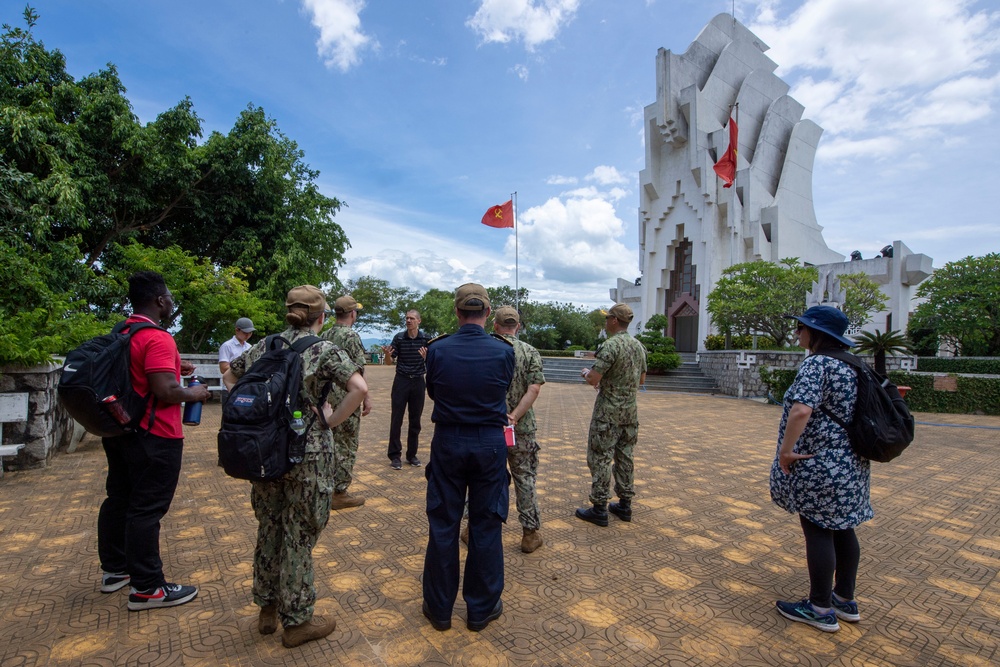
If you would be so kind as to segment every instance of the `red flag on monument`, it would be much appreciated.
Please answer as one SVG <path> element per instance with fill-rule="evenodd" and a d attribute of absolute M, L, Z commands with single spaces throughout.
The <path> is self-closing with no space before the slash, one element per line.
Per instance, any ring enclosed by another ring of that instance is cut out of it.
<path fill-rule="evenodd" d="M 730 140 L 728 148 L 720 159 L 715 164 L 713 168 L 716 173 L 724 182 L 724 188 L 730 188 L 735 180 L 737 161 L 738 131 L 736 122 L 730 116 L 729 123 L 729 130 Z"/>
<path fill-rule="evenodd" d="M 512 200 L 508 200 L 506 203 L 490 207 L 484 215 L 482 219 L 482 224 L 496 228 L 514 228 L 514 216 Z"/>

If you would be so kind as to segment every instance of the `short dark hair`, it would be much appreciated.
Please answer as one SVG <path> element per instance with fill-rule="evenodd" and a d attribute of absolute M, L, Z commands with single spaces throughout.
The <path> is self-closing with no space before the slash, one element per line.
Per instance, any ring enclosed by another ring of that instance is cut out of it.
<path fill-rule="evenodd" d="M 824 349 L 847 350 L 848 346 L 835 339 L 828 333 L 803 325 L 810 333 L 810 345 L 809 350 L 814 353 L 819 350 Z"/>
<path fill-rule="evenodd" d="M 157 297 L 165 295 L 168 291 L 162 274 L 151 271 L 140 271 L 128 277 L 129 287 L 128 298 L 134 308 L 144 307 L 154 302 Z"/>

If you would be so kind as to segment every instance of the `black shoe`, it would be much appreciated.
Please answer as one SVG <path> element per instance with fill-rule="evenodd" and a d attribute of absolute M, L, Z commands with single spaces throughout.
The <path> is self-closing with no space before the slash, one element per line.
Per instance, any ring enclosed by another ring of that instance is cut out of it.
<path fill-rule="evenodd" d="M 392 459 L 391 464 L 392 469 L 397 470 L 401 470 L 401 464 L 400 460 L 393 460 Z"/>
<path fill-rule="evenodd" d="M 433 628 L 438 631 L 445 631 L 451 629 L 451 619 L 444 621 L 433 618 L 425 600 L 422 606 L 422 613 L 430 622 Z"/>
<path fill-rule="evenodd" d="M 608 505 L 608 512 L 615 515 L 624 522 L 631 522 L 632 518 L 632 511 L 630 502 L 622 501 L 617 503 L 613 502 Z"/>
<path fill-rule="evenodd" d="M 589 508 L 578 508 L 575 513 L 576 517 L 602 527 L 607 527 L 609 523 L 607 507 L 602 505 L 600 506 L 596 504 Z"/>
<path fill-rule="evenodd" d="M 501 616 L 503 612 L 503 607 L 502 600 L 498 600 L 497 604 L 487 617 L 481 621 L 477 622 L 470 620 L 467 623 L 467 630 L 474 632 L 479 632 L 486 628 L 492 620 L 495 620 Z"/>
<path fill-rule="evenodd" d="M 414 457 L 410 459 L 407 459 L 408 464 L 414 467 L 419 467 L 422 465 L 420 460 L 418 458 Z"/>

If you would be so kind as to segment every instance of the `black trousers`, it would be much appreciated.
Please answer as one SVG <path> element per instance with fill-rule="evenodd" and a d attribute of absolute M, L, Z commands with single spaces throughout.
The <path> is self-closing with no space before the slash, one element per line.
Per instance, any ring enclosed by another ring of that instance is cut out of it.
<path fill-rule="evenodd" d="M 829 608 L 831 604 L 831 592 L 835 592 L 841 599 L 854 600 L 857 573 L 860 559 L 860 547 L 854 529 L 834 530 L 822 528 L 800 515 L 800 520 L 806 543 L 807 564 L 810 580 L 810 600 L 814 606 Z"/>
<path fill-rule="evenodd" d="M 410 460 L 416 458 L 421 427 L 420 421 L 425 399 L 425 380 L 423 375 L 409 376 L 397 373 L 394 379 L 391 392 L 391 415 L 388 451 L 388 458 L 392 461 L 401 459 L 402 448 L 401 437 L 401 431 L 404 410 L 408 412 L 408 422 L 406 459 Z"/>
<path fill-rule="evenodd" d="M 144 433 L 102 439 L 108 462 L 108 473 L 106 483 L 107 497 L 101 505 L 98 520 L 98 551 L 102 569 L 106 572 L 127 572 L 131 577 L 131 585 L 141 591 L 165 584 L 159 546 L 160 521 L 169 509 L 178 482 L 182 459 L 183 439 L 168 439 Z"/>

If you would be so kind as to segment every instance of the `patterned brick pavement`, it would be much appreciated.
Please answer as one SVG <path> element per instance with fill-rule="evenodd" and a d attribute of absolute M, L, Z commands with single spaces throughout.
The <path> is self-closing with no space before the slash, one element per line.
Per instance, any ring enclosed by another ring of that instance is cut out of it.
<path fill-rule="evenodd" d="M 987 428 L 918 427 L 916 442 L 899 461 L 874 467 L 873 486 L 876 519 L 858 530 L 863 550 L 858 592 L 863 620 L 830 635 L 785 620 L 773 610 L 773 600 L 805 598 L 808 587 L 799 522 L 769 503 L 767 480 L 781 409 L 727 398 L 657 393 L 641 393 L 635 518 L 603 529 L 573 519 L 573 509 L 586 503 L 589 481 L 585 460 L 585 436 L 594 394 L 588 386 L 546 384 L 538 404 L 541 462 L 539 485 L 545 546 L 530 556 L 519 552 L 520 531 L 514 511 L 504 533 L 507 584 L 504 616 L 477 635 L 464 629 L 464 602 L 457 600 L 453 630 L 436 633 L 420 614 L 420 579 L 426 536 L 423 469 L 390 470 L 385 454 L 392 368 L 376 366 L 368 371 L 376 410 L 364 420 L 354 491 L 369 497 L 364 507 L 334 513 L 315 552 L 320 614 L 335 616 L 339 625 L 332 637 L 290 650 L 282 648 L 279 635 L 257 635 L 250 589 L 255 522 L 248 502 L 248 484 L 227 478 L 215 465 L 214 440 L 219 404 L 207 406 L 202 426 L 188 429 L 183 476 L 162 533 L 164 565 L 169 579 L 201 586 L 197 600 L 177 608 L 128 613 L 125 592 L 100 594 L 95 521 L 103 497 L 104 459 L 98 440 L 89 437 L 75 453 L 58 455 L 47 469 L 7 474 L 0 486 L 0 667 L 47 665 L 423 665 L 502 666 L 775 665 L 959 665 L 975 667 L 1000 664 L 1000 418 L 920 414 L 920 421 Z M 428 402 L 421 455 L 426 461 L 431 431 Z"/>

